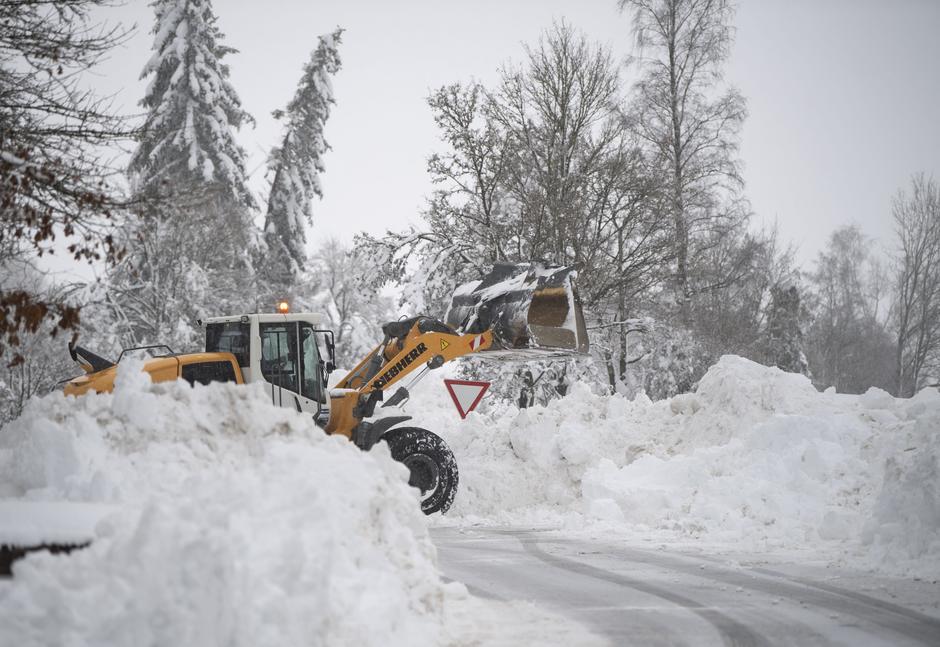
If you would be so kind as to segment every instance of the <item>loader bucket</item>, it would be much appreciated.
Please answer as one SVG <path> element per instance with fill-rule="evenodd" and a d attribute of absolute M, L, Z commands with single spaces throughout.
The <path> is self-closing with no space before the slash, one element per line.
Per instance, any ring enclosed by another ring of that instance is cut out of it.
<path fill-rule="evenodd" d="M 466 283 L 456 288 L 445 322 L 463 333 L 479 333 L 492 329 L 495 341 L 487 352 L 501 352 L 505 355 L 563 355 L 588 352 L 589 347 L 582 308 L 574 283 L 576 273 L 571 268 L 546 266 L 540 263 L 498 264 L 482 280 Z"/>

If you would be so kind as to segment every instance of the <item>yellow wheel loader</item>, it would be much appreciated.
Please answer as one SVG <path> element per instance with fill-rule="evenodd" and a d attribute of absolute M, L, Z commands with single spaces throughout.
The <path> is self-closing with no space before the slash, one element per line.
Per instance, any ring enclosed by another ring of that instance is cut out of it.
<path fill-rule="evenodd" d="M 177 354 L 164 345 L 125 349 L 115 363 L 70 343 L 69 354 L 86 372 L 65 384 L 66 395 L 112 391 L 118 363 L 126 353 L 142 349 L 156 355 L 143 365 L 154 382 L 182 379 L 192 384 L 214 382 L 261 383 L 275 405 L 293 408 L 310 416 L 326 433 L 344 435 L 364 451 L 381 441 L 388 443 L 392 456 L 410 469 L 410 484 L 422 491 L 422 510 L 428 514 L 447 511 L 455 498 L 459 474 L 452 452 L 441 438 L 425 428 L 398 426 L 412 417 L 398 414 L 409 397 L 409 390 L 429 372 L 458 357 L 481 351 L 501 351 L 505 357 L 588 352 L 583 316 L 573 281 L 574 274 L 569 268 L 547 268 L 540 264 L 498 265 L 487 277 L 458 288 L 445 323 L 424 315 L 383 324 L 383 341 L 330 390 L 326 380 L 335 367 L 333 331 L 323 328 L 323 319 L 318 314 L 278 312 L 215 317 L 201 322 L 205 329 L 205 352 Z"/>

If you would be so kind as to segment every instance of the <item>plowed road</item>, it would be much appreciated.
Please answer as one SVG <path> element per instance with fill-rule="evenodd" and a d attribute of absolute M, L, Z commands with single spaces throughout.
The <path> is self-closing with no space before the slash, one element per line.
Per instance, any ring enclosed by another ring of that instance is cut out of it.
<path fill-rule="evenodd" d="M 869 575 L 758 558 L 715 557 L 690 551 L 636 547 L 611 541 L 589 540 L 535 530 L 435 528 L 432 532 L 445 576 L 464 583 L 477 596 L 506 600 L 526 600 L 576 621 L 595 634 L 606 637 L 612 645 L 733 645 L 737 646 L 806 645 L 940 645 L 940 584 Z"/>

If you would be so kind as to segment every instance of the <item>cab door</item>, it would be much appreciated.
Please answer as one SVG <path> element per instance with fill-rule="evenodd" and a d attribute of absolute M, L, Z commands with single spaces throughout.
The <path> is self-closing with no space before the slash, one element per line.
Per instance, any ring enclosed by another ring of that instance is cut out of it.
<path fill-rule="evenodd" d="M 263 379 L 271 393 L 272 403 L 312 414 L 319 424 L 324 424 L 329 414 L 327 403 L 323 366 L 313 326 L 309 322 L 287 322 L 259 323 L 261 343 L 260 367 Z"/>

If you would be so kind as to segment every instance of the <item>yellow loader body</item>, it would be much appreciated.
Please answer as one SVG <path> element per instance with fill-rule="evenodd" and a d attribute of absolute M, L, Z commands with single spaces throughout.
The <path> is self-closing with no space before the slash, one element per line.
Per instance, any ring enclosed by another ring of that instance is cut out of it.
<path fill-rule="evenodd" d="M 373 416 L 375 404 L 384 400 L 384 394 L 417 368 L 433 363 L 435 368 L 461 356 L 489 348 L 493 338 L 490 332 L 462 335 L 433 320 L 418 317 L 406 322 L 394 322 L 386 325 L 396 329 L 330 391 L 328 415 L 325 426 L 326 433 L 342 435 L 354 440 L 354 432 L 364 419 Z M 247 380 L 236 356 L 230 352 L 199 352 L 183 354 L 171 354 L 150 359 L 142 366 L 154 382 L 164 382 L 183 378 L 190 382 L 230 381 L 240 384 L 250 381 L 265 381 L 262 370 L 252 369 L 253 380 Z M 88 373 L 71 379 L 64 387 L 64 394 L 77 396 L 89 393 L 105 393 L 113 391 L 117 368 L 116 363 L 97 371 L 89 364 L 82 364 Z M 272 401 L 284 403 L 284 397 L 277 398 L 272 395 Z M 429 330 L 425 322 L 434 322 L 433 330 Z M 228 379 L 218 379 L 223 372 Z M 295 319 L 305 315 L 293 315 Z M 276 385 L 271 385 L 273 394 Z"/>
<path fill-rule="evenodd" d="M 228 363 L 235 377 L 234 381 L 239 384 L 244 384 L 243 375 L 234 356 L 230 353 L 201 353 L 195 353 L 154 358 L 144 362 L 143 370 L 149 374 L 152 382 L 157 383 L 175 380 L 184 376 L 186 367 L 211 363 Z M 107 393 L 113 390 L 117 369 L 115 365 L 108 368 L 76 377 L 70 380 L 63 389 L 66 395 L 82 395 L 89 392 L 100 393 Z"/>

